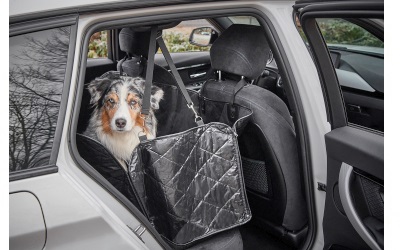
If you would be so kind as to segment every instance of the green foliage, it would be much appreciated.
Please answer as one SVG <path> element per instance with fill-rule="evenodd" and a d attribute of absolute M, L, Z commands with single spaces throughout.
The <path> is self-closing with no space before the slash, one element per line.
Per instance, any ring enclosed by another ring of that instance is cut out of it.
<path fill-rule="evenodd" d="M 204 47 L 202 47 L 190 44 L 189 39 L 189 35 L 186 35 L 182 33 L 178 32 L 168 31 L 170 32 L 164 32 L 163 37 L 164 40 L 168 49 L 171 53 L 177 52 L 198 51 L 208 51 L 210 50 L 210 46 Z"/>
<path fill-rule="evenodd" d="M 384 43 L 367 31 L 360 27 L 354 24 L 349 22 L 342 19 L 318 19 L 317 21 L 320 28 L 322 34 L 327 43 L 332 44 L 343 44 L 364 46 L 379 47 L 384 48 Z"/>
<path fill-rule="evenodd" d="M 108 56 L 107 51 L 107 31 L 102 31 L 100 32 L 94 33 L 91 37 L 89 41 L 89 45 L 88 58 L 99 58 L 106 57 Z"/>

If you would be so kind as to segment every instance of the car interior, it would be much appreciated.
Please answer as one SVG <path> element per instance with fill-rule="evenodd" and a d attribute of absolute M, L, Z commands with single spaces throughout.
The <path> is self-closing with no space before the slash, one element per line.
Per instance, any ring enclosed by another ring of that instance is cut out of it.
<path fill-rule="evenodd" d="M 307 234 L 308 227 L 307 208 L 305 200 L 302 172 L 299 161 L 295 127 L 281 77 L 262 27 L 249 24 L 236 24 L 228 17 L 209 18 L 210 27 L 200 27 L 204 31 L 193 30 L 190 40 L 191 44 L 200 44 L 193 35 L 197 33 L 210 38 L 204 47 L 211 46 L 211 51 L 171 53 L 172 58 L 189 92 L 194 93 L 201 90 L 202 94 L 210 99 L 229 102 L 229 94 L 235 92 L 235 84 L 244 76 L 249 83 L 236 94 L 234 99 L 236 103 L 252 110 L 253 114 L 251 120 L 238 138 L 245 184 L 252 215 L 251 222 L 203 240 L 189 249 L 226 249 L 241 246 L 245 249 L 299 249 Z M 150 35 L 148 27 L 131 26 L 108 30 L 112 43 L 108 43 L 113 54 L 107 58 L 87 60 L 85 84 L 109 71 L 122 71 L 129 76 L 145 78 L 146 64 L 142 62 L 147 60 Z M 90 106 L 90 94 L 85 86 L 82 97 L 77 132 L 77 148 L 81 157 L 136 206 L 137 202 L 129 185 L 128 176 L 114 157 L 100 143 L 80 136 L 87 128 L 93 107 Z M 174 124 L 180 115 L 187 115 L 183 110 L 188 107 L 180 107 L 182 97 L 178 91 L 177 84 L 162 54 L 156 53 L 153 83 L 164 90 L 164 97 L 156 114 L 158 125 L 157 136 L 172 134 L 177 132 L 177 128 Z M 181 22 L 157 23 L 163 30 L 175 27 Z M 243 61 L 236 60 L 233 51 L 237 51 L 244 57 Z M 259 52 L 259 57 L 249 56 L 256 47 Z"/>

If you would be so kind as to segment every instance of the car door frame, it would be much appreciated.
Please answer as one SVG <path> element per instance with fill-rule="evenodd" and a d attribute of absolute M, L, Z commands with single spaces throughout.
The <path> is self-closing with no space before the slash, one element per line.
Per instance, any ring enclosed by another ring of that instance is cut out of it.
<path fill-rule="evenodd" d="M 325 135 L 325 139 L 327 155 L 327 183 L 321 183 L 321 191 L 327 192 L 326 198 L 323 227 L 325 244 L 324 249 L 328 249 L 335 245 L 344 246 L 353 249 L 362 249 L 366 248 L 381 249 L 359 217 L 352 200 L 350 187 L 350 183 L 358 173 L 364 175 L 383 184 L 384 161 L 383 156 L 383 133 L 358 126 L 348 124 L 346 114 L 343 97 L 329 52 L 315 19 L 320 18 L 383 18 L 383 1 L 363 1 L 314 3 L 298 1 L 294 7 L 306 36 L 317 68 L 319 72 L 322 87 L 324 94 L 328 118 L 333 130 Z M 335 195 L 335 185 L 339 190 L 339 202 Z M 338 206 L 343 206 L 345 214 L 340 212 Z M 343 237 L 344 233 L 348 237 Z"/>

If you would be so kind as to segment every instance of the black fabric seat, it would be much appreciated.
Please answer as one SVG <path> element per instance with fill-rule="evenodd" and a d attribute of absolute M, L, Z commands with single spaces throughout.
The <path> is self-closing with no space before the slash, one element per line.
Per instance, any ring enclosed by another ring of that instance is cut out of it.
<path fill-rule="evenodd" d="M 295 246 L 299 245 L 306 229 L 307 217 L 305 199 L 302 191 L 300 170 L 294 125 L 286 104 L 277 96 L 273 93 L 256 85 L 247 84 L 235 96 L 234 103 L 251 109 L 253 113 L 251 120 L 245 128 L 239 139 L 239 145 L 241 153 L 246 187 L 254 221 L 270 232 L 280 237 Z M 269 49 L 266 37 L 261 27 L 248 25 L 234 25 L 229 27 L 214 43 L 210 51 L 212 68 L 223 72 L 223 80 L 210 80 L 205 83 L 202 90 L 202 94 L 209 99 L 228 102 L 232 100 L 238 80 L 242 77 L 249 83 L 260 75 L 265 67 Z"/>

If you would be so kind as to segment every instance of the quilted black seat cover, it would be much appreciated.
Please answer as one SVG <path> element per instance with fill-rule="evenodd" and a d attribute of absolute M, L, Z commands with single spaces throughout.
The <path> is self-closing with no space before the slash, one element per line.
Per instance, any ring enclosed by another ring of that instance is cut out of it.
<path fill-rule="evenodd" d="M 159 137 L 153 140 L 141 143 L 136 149 L 132 156 L 129 172 L 143 208 L 149 220 L 160 234 L 167 240 L 177 245 L 186 245 L 194 241 L 245 223 L 250 220 L 251 215 L 244 187 L 240 156 L 235 133 L 230 126 L 220 123 L 209 123 L 177 134 Z"/>
<path fill-rule="evenodd" d="M 139 203 L 135 195 L 128 175 L 115 157 L 99 142 L 85 135 L 77 134 L 76 137 L 76 144 L 79 152 L 82 158 L 84 159 L 108 181 L 119 191 L 127 198 L 139 209 L 140 209 Z"/>

